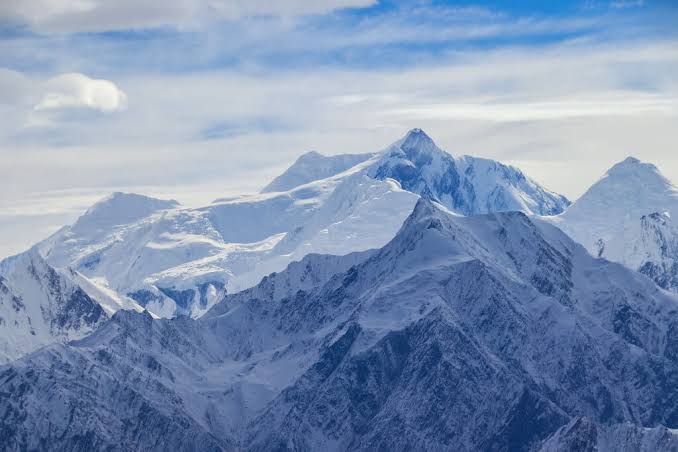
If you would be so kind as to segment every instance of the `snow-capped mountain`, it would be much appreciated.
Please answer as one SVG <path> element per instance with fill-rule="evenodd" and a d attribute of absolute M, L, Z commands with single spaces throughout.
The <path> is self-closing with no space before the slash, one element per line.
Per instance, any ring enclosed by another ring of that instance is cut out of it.
<path fill-rule="evenodd" d="M 179 207 L 156 211 L 141 219 L 125 225 L 100 226 L 91 230 L 87 230 L 89 211 L 74 226 L 66 228 L 38 246 L 47 260 L 57 267 L 72 267 L 102 288 L 132 299 L 154 314 L 164 317 L 185 314 L 198 318 L 227 293 L 252 286 L 268 273 L 284 269 L 290 262 L 310 253 L 344 254 L 382 246 L 393 236 L 416 202 L 417 196 L 403 190 L 393 181 L 378 181 L 363 175 L 350 173 L 304 185 L 288 192 L 265 194 L 217 202 L 204 208 L 192 209 Z"/>
<path fill-rule="evenodd" d="M 344 254 L 382 247 L 391 239 L 410 212 L 419 196 L 438 201 L 461 214 L 514 210 L 537 214 L 559 213 L 567 204 L 567 200 L 540 187 L 516 169 L 488 160 L 465 157 L 456 159 L 438 148 L 423 131 L 416 129 L 380 153 L 326 157 L 313 153 L 303 156 L 260 194 L 216 201 L 206 207 L 194 209 L 183 208 L 174 202 L 118 193 L 94 206 L 73 225 L 65 228 L 37 246 L 50 264 L 60 268 L 73 267 L 103 291 L 115 292 L 120 299 L 132 299 L 156 315 L 166 317 L 184 314 L 199 317 L 227 293 L 231 293 L 254 285 L 270 272 L 283 270 L 288 264 L 310 253 Z"/>
<path fill-rule="evenodd" d="M 91 332 L 108 318 L 108 314 L 97 301 L 93 300 L 69 275 L 56 270 L 46 263 L 36 251 L 32 250 L 21 254 L 0 263 L 0 363 L 7 362 L 55 341 L 66 341 L 82 337 Z"/>
<path fill-rule="evenodd" d="M 671 218 L 678 215 L 678 189 L 651 164 L 629 157 L 613 167 L 562 214 L 548 219 L 586 247 L 593 255 L 618 262 L 648 275 L 660 286 L 674 291 L 678 289 L 678 229 L 672 225 Z"/>
<path fill-rule="evenodd" d="M 247 290 L 227 297 L 200 318 L 153 319 L 147 314 L 121 311 L 90 336 L 70 344 L 56 344 L 0 368 L 0 391 L 7 403 L 0 404 L 1 436 L 7 450 L 50 448 L 54 450 L 365 450 L 581 450 L 630 450 L 675 446 L 672 429 L 678 426 L 678 315 L 678 297 L 661 290 L 648 278 L 623 266 L 593 257 L 553 225 L 517 212 L 462 217 L 422 199 L 394 238 L 380 250 L 344 256 L 309 256 Z"/>
<path fill-rule="evenodd" d="M 345 171 L 373 157 L 375 154 L 344 154 L 332 156 L 325 156 L 315 151 L 311 151 L 301 156 L 284 172 L 263 189 L 261 193 L 276 192 L 284 192 L 308 183 L 333 176 Z"/>
<path fill-rule="evenodd" d="M 379 179 L 392 178 L 398 181 L 404 189 L 418 194 L 427 199 L 441 203 L 449 209 L 465 215 L 506 211 L 519 211 L 541 215 L 553 215 L 561 213 L 569 205 L 569 201 L 563 196 L 548 191 L 526 176 L 518 169 L 492 160 L 465 156 L 456 158 L 440 149 L 427 134 L 420 129 L 413 129 L 402 139 L 383 151 L 380 159 L 368 170 L 372 176 Z"/>

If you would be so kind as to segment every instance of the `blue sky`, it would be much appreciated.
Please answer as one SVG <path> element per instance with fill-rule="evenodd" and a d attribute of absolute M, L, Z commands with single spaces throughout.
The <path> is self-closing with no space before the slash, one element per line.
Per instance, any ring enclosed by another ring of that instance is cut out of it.
<path fill-rule="evenodd" d="M 575 199 L 612 164 L 630 154 L 657 164 L 670 177 L 678 181 L 677 128 L 678 110 L 678 7 L 675 1 L 631 0 L 445 2 L 441 1 L 306 0 L 178 0 L 170 3 L 159 0 L 30 0 L 0 4 L 0 154 L 4 171 L 0 203 L 0 256 L 19 251 L 77 216 L 92 202 L 112 190 L 131 190 L 196 204 L 233 192 L 255 191 L 302 153 L 314 149 L 324 153 L 367 152 L 385 147 L 412 127 L 423 127 L 443 148 L 454 154 L 474 154 L 516 164 L 548 187 Z"/>
<path fill-rule="evenodd" d="M 453 58 L 455 53 L 518 46 L 541 46 L 581 39 L 619 42 L 640 39 L 675 37 L 678 8 L 672 0 L 560 1 L 497 1 L 477 3 L 432 1 L 392 1 L 349 0 L 329 3 L 367 4 L 372 6 L 336 9 L 324 14 L 283 14 L 285 9 L 275 16 L 263 8 L 262 15 L 222 19 L 215 13 L 203 12 L 158 14 L 154 11 L 139 12 L 136 2 L 121 2 L 116 11 L 117 21 L 106 20 L 106 11 L 101 11 L 102 21 L 96 22 L 96 8 L 86 16 L 60 13 L 32 19 L 31 14 L 6 14 L 0 29 L 3 51 L 0 55 L 0 63 L 4 67 L 28 73 L 47 74 L 59 71 L 87 71 L 94 76 L 107 76 L 113 74 L 186 73 L 211 70 L 288 71 L 321 67 L 395 69 L 413 65 L 434 64 L 442 58 Z M 79 0 L 59 0 L 50 4 L 78 4 Z M 158 4 L 159 10 L 164 2 L 145 0 L 138 4 Z M 41 0 L 27 0 L 38 5 Z"/>

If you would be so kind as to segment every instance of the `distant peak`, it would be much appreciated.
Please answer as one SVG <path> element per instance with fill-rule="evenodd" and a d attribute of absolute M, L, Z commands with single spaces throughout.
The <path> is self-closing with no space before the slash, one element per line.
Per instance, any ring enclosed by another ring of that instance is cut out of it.
<path fill-rule="evenodd" d="M 312 150 L 303 154 L 299 157 L 298 157 L 297 161 L 301 161 L 305 160 L 312 159 L 324 158 L 325 156 L 318 152 L 314 150 Z"/>
<path fill-rule="evenodd" d="M 116 191 L 97 202 L 95 205 L 127 203 L 129 202 L 140 203 L 154 203 L 170 207 L 180 205 L 176 200 L 165 200 L 134 193 L 129 193 Z"/>
<path fill-rule="evenodd" d="M 411 218 L 419 219 L 427 217 L 432 215 L 438 210 L 432 201 L 422 197 L 418 199 L 418 200 L 411 214 Z"/>
<path fill-rule="evenodd" d="M 400 148 L 407 152 L 410 151 L 424 152 L 438 149 L 434 142 L 422 129 L 414 128 L 409 131 L 402 140 L 400 144 Z"/>
<path fill-rule="evenodd" d="M 410 141 L 417 140 L 425 140 L 433 142 L 429 135 L 426 134 L 422 129 L 418 128 L 414 128 L 407 132 L 407 133 L 404 138 L 404 142 Z"/>
<path fill-rule="evenodd" d="M 650 163 L 645 163 L 634 157 L 630 156 L 622 161 L 614 165 L 608 172 L 608 174 L 613 175 L 618 174 L 641 173 L 658 173 L 656 166 Z"/>
<path fill-rule="evenodd" d="M 133 193 L 115 192 L 92 205 L 78 220 L 75 225 L 82 225 L 92 222 L 102 223 L 96 227 L 102 227 L 103 224 L 111 226 L 132 222 L 145 217 L 157 211 L 176 208 L 181 205 L 175 200 L 163 200 Z"/>

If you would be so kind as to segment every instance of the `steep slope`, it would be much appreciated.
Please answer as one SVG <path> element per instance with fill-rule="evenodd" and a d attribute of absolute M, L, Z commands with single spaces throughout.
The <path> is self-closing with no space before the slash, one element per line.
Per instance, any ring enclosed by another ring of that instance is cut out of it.
<path fill-rule="evenodd" d="M 0 263 L 0 363 L 10 361 L 50 343 L 66 341 L 85 336 L 106 320 L 108 316 L 104 309 L 67 275 L 56 270 L 47 264 L 37 252 L 30 251 L 6 260 Z"/>
<path fill-rule="evenodd" d="M 632 254 L 639 257 L 638 270 L 652 279 L 661 287 L 674 292 L 678 292 L 678 229 L 672 225 L 670 215 L 665 212 L 661 214 L 655 213 L 642 216 L 640 220 L 640 238 L 633 244 L 634 248 Z"/>
<path fill-rule="evenodd" d="M 594 255 L 618 262 L 649 275 L 659 286 L 673 291 L 678 288 L 678 230 L 671 223 L 671 218 L 678 214 L 678 189 L 651 164 L 630 157 L 614 166 L 563 214 L 548 219 L 581 243 Z"/>
<path fill-rule="evenodd" d="M 372 158 L 375 154 L 344 154 L 332 156 L 326 156 L 314 151 L 312 151 L 300 156 L 288 169 L 275 179 L 261 191 L 263 193 L 288 191 L 299 186 L 315 181 L 333 176 L 343 172 L 354 166 Z"/>
<path fill-rule="evenodd" d="M 548 191 L 526 176 L 518 169 L 495 161 L 467 156 L 456 158 L 438 148 L 430 137 L 420 129 L 413 129 L 402 139 L 395 143 L 384 151 L 380 160 L 371 167 L 370 174 L 377 179 L 392 178 L 398 181 L 404 189 L 414 192 L 427 199 L 438 202 L 450 209 L 465 215 L 478 214 L 505 211 L 519 211 L 542 215 L 554 215 L 560 213 L 569 205 L 569 201 L 564 197 Z"/>
<path fill-rule="evenodd" d="M 533 450 L 578 450 L 573 421 L 585 417 L 598 434 L 586 437 L 605 450 L 629 450 L 638 445 L 673 445 L 662 426 L 678 427 L 678 342 L 676 338 L 678 300 L 638 273 L 590 255 L 557 228 L 515 212 L 461 218 L 422 199 L 393 240 L 376 252 L 339 257 L 312 255 L 243 292 L 229 296 L 200 319 L 153 320 L 149 315 L 121 311 L 91 336 L 72 344 L 51 346 L 0 369 L 0 390 L 8 402 L 0 407 L 0 436 L 9 451 L 48 445 L 54 450 L 128 450 L 199 449 L 218 450 Z"/>

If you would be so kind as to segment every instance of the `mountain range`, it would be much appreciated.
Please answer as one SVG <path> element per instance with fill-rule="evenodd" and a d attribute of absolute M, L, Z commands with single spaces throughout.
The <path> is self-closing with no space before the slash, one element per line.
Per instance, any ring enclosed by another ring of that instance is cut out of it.
<path fill-rule="evenodd" d="M 310 255 L 248 290 L 229 295 L 199 319 L 154 320 L 149 314 L 122 310 L 92 334 L 78 341 L 50 346 L 0 368 L 0 392 L 7 397 L 0 436 L 10 449 L 95 450 L 194 450 L 535 450 L 561 450 L 569 444 L 589 444 L 592 450 L 604 443 L 612 450 L 654 450 L 678 447 L 678 435 L 668 428 L 678 425 L 678 340 L 678 302 L 643 275 L 592 255 L 551 224 L 514 212 L 462 217 L 422 198 L 395 237 L 380 250 L 341 257 Z"/>
<path fill-rule="evenodd" d="M 678 294 L 678 231 L 670 222 L 678 201 L 678 190 L 652 165 L 630 158 L 616 165 L 574 203 L 546 189 L 514 167 L 490 160 L 449 154 L 418 128 L 380 152 L 325 157 L 315 151 L 304 155 L 258 194 L 217 200 L 202 208 L 186 208 L 174 201 L 117 192 L 93 206 L 75 222 L 22 254 L 0 261 L 0 360 L 8 363 L 0 368 L 0 440 L 8 450 L 517 450 L 643 450 L 678 450 Z"/>
<path fill-rule="evenodd" d="M 455 158 L 442 150 L 421 130 L 415 129 L 385 150 L 373 154 L 324 157 L 316 153 L 305 154 L 259 195 L 219 200 L 203 208 L 183 208 L 173 201 L 163 201 L 132 194 L 117 193 L 93 206 L 74 224 L 61 230 L 36 247 L 49 263 L 59 268 L 73 268 L 107 290 L 112 290 L 122 299 L 130 299 L 157 316 L 202 315 L 224 294 L 250 287 L 270 272 L 283 270 L 289 263 L 311 253 L 342 254 L 381 247 L 392 238 L 420 196 L 440 203 L 463 215 L 501 211 L 518 210 L 533 214 L 561 213 L 569 203 L 566 199 L 543 188 L 515 168 L 487 160 L 469 157 Z"/>

